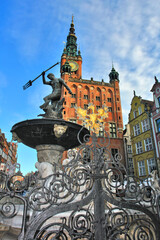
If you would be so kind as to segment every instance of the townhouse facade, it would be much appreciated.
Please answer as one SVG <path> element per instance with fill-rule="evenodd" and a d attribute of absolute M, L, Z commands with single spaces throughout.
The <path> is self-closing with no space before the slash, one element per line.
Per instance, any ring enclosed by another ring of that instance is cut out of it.
<path fill-rule="evenodd" d="M 134 92 L 134 96 L 131 102 L 131 109 L 129 115 L 129 123 L 131 135 L 132 150 L 133 160 L 134 171 L 134 175 L 138 177 L 143 178 L 147 177 L 153 170 L 158 168 L 157 167 L 155 149 L 151 123 L 150 114 L 149 114 L 152 109 L 153 103 L 153 101 L 143 100 L 140 96 L 136 96 L 135 91 Z"/>

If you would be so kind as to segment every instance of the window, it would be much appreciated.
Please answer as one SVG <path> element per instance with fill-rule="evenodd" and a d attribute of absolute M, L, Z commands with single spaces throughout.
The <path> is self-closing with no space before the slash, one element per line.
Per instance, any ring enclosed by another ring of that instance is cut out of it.
<path fill-rule="evenodd" d="M 113 159 L 118 152 L 118 149 L 112 148 L 111 151 L 111 153 L 113 157 Z"/>
<path fill-rule="evenodd" d="M 150 138 L 146 138 L 144 141 L 145 145 L 145 150 L 148 151 L 152 150 L 153 148 L 151 137 L 148 137 Z"/>
<path fill-rule="evenodd" d="M 111 102 L 111 98 L 107 98 L 107 101 L 110 102 Z"/>
<path fill-rule="evenodd" d="M 71 119 L 68 121 L 75 123 L 76 123 L 76 119 Z"/>
<path fill-rule="evenodd" d="M 133 115 L 135 119 L 137 116 L 137 111 L 133 111 Z"/>
<path fill-rule="evenodd" d="M 140 161 L 138 162 L 139 176 L 145 176 L 146 175 L 145 162 L 144 161 Z"/>
<path fill-rule="evenodd" d="M 131 145 L 127 145 L 127 151 L 128 153 L 132 153 L 132 149 Z"/>
<path fill-rule="evenodd" d="M 117 98 L 117 101 L 119 101 L 119 98 Z"/>
<path fill-rule="evenodd" d="M 156 165 L 155 160 L 156 159 L 152 158 L 147 160 L 148 164 L 148 172 L 149 174 L 154 170 L 156 169 Z"/>
<path fill-rule="evenodd" d="M 141 140 L 140 142 L 138 142 L 134 145 L 136 145 L 136 153 L 139 154 L 143 152 L 142 144 Z"/>
<path fill-rule="evenodd" d="M 84 109 L 88 109 L 88 104 L 84 104 Z"/>
<path fill-rule="evenodd" d="M 158 97 L 158 102 L 160 107 L 160 97 Z"/>
<path fill-rule="evenodd" d="M 76 98 L 76 94 L 72 94 L 72 98 Z"/>
<path fill-rule="evenodd" d="M 156 120 L 157 132 L 160 132 L 160 118 Z"/>
<path fill-rule="evenodd" d="M 128 166 L 129 168 L 133 168 L 133 159 L 132 158 L 128 158 Z"/>
<path fill-rule="evenodd" d="M 139 123 L 135 125 L 134 128 L 134 136 L 136 136 L 140 134 L 140 128 Z"/>
<path fill-rule="evenodd" d="M 2 155 L 2 149 L 0 147 L 0 155 Z"/>
<path fill-rule="evenodd" d="M 149 122 L 149 120 L 147 119 L 145 119 L 141 122 L 142 126 L 142 131 L 144 132 L 150 129 Z"/>
<path fill-rule="evenodd" d="M 112 112 L 112 107 L 108 107 L 108 111 L 111 112 Z"/>
<path fill-rule="evenodd" d="M 111 123 L 109 124 L 110 128 L 110 137 L 115 138 L 116 138 L 116 124 L 115 123 Z"/>
<path fill-rule="evenodd" d="M 100 106 L 96 106 L 97 111 L 99 108 L 100 110 Z"/>
<path fill-rule="evenodd" d="M 98 96 L 96 96 L 96 100 L 99 101 L 100 101 L 100 97 Z"/>
<path fill-rule="evenodd" d="M 142 111 L 141 107 L 138 107 L 138 110 L 140 116 L 142 113 Z"/>
<path fill-rule="evenodd" d="M 71 103 L 71 108 L 74 108 L 75 107 L 75 103 Z"/>
<path fill-rule="evenodd" d="M 88 95 L 84 95 L 84 99 L 87 99 L 88 101 Z"/>
<path fill-rule="evenodd" d="M 99 137 L 103 137 L 104 135 L 104 131 L 102 126 L 101 125 L 99 132 Z"/>

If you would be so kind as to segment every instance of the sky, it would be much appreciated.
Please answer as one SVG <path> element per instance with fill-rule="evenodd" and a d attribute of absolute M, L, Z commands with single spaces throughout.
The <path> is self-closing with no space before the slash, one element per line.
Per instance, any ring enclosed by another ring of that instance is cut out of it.
<path fill-rule="evenodd" d="M 31 87 L 24 91 L 22 87 L 24 84 L 38 76 L 41 72 L 48 68 L 60 60 L 69 30 L 72 17 L 73 14 L 78 47 L 80 47 L 81 53 L 83 59 L 82 74 L 82 79 L 89 79 L 92 77 L 97 81 L 104 79 L 105 82 L 109 82 L 108 74 L 110 73 L 113 63 L 115 68 L 119 73 L 121 100 L 124 126 L 128 121 L 128 117 L 131 101 L 133 97 L 133 90 L 144 99 L 151 100 L 153 99 L 151 88 L 154 83 L 154 75 L 160 80 L 160 1 L 154 0 L 70 0 L 28 0 L 24 1 L 20 0 L 1 0 L 0 3 L 0 108 L 0 127 L 9 142 L 12 138 L 10 130 L 14 124 L 24 120 L 37 118 L 38 114 L 42 113 L 39 107 L 43 102 L 43 97 L 47 95 L 51 89 L 43 85 L 40 77 Z M 21 165 L 21 171 L 25 174 L 28 172 L 36 170 L 34 166 L 37 160 L 36 151 L 20 143 L 18 145 L 18 161 Z M 58 64 L 52 71 L 56 77 L 60 77 L 60 68 Z"/>

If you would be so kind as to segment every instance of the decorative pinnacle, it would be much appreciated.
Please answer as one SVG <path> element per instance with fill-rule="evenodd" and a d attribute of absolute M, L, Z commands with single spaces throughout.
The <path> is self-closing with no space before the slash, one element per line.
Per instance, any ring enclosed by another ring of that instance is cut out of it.
<path fill-rule="evenodd" d="M 72 24 L 75 24 L 73 23 L 74 15 L 72 15 L 72 16 Z"/>

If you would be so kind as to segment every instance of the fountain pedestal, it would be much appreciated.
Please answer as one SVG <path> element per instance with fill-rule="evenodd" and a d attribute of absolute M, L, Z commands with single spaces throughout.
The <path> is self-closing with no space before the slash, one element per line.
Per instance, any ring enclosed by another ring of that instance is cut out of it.
<path fill-rule="evenodd" d="M 43 162 L 47 162 L 53 164 L 53 163 L 60 164 L 61 164 L 61 161 L 63 153 L 65 150 L 65 148 L 61 146 L 57 145 L 49 145 L 49 144 L 47 145 L 43 144 L 45 145 L 40 145 L 36 146 L 38 162 L 42 163 Z"/>
<path fill-rule="evenodd" d="M 87 129 L 78 124 L 70 122 L 60 119 L 50 119 L 45 118 L 41 119 L 33 119 L 20 122 L 14 125 L 11 130 L 13 138 L 13 140 L 16 140 L 28 146 L 37 150 L 38 163 L 48 163 L 53 165 L 55 164 L 59 165 L 61 162 L 62 155 L 65 150 L 71 149 L 79 146 L 84 140 L 84 136 L 90 132 Z"/>

